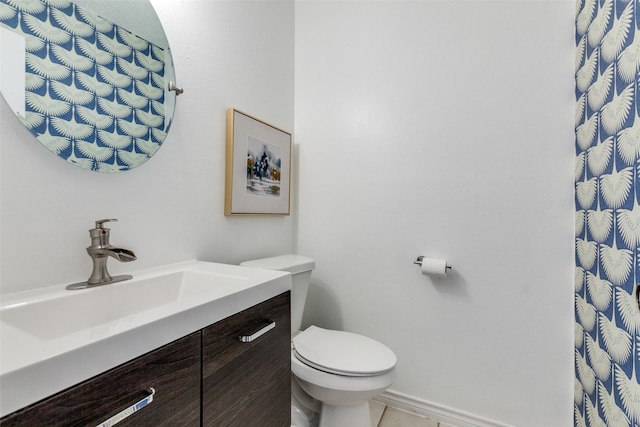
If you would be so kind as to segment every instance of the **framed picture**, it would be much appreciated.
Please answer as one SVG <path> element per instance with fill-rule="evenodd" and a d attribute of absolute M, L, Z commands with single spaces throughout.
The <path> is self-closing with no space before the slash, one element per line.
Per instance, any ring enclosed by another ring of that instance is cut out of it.
<path fill-rule="evenodd" d="M 225 215 L 246 215 L 257 214 L 290 215 L 290 188 L 292 135 L 285 131 L 231 107 L 227 111 L 226 181 L 225 186 Z"/>

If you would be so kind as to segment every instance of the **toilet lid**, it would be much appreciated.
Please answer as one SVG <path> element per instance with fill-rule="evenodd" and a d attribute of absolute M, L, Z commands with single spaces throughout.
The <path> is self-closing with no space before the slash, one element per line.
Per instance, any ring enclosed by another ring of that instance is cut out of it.
<path fill-rule="evenodd" d="M 293 338 L 294 355 L 302 362 L 317 369 L 327 372 L 350 376 L 368 376 L 382 374 L 391 370 L 396 364 L 396 356 L 388 347 L 373 339 L 354 333 L 324 329 L 315 326 L 311 326 Z"/>

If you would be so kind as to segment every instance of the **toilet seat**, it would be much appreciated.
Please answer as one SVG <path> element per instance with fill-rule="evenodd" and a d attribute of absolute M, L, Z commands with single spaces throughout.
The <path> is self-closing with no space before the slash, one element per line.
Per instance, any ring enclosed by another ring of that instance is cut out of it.
<path fill-rule="evenodd" d="M 333 374 L 348 376 L 369 376 L 385 374 L 394 368 L 397 360 L 395 354 L 383 344 L 366 336 L 348 332 L 324 329 L 315 326 L 311 326 L 293 338 L 294 356 L 303 363 L 316 369 Z"/>

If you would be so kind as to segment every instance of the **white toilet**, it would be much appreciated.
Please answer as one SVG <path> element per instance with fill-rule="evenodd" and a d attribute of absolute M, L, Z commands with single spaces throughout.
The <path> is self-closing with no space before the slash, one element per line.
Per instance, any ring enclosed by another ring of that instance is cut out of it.
<path fill-rule="evenodd" d="M 297 255 L 285 255 L 243 262 L 241 266 L 286 271 L 292 273 L 291 309 L 292 352 L 291 357 L 292 373 L 296 380 L 292 385 L 292 423 L 301 427 L 315 423 L 313 412 L 319 411 L 319 427 L 371 427 L 368 401 L 388 388 L 395 381 L 396 356 L 388 347 L 370 338 L 349 332 L 330 330 L 312 326 L 300 332 L 301 322 L 312 270 L 316 267 L 313 259 Z"/>

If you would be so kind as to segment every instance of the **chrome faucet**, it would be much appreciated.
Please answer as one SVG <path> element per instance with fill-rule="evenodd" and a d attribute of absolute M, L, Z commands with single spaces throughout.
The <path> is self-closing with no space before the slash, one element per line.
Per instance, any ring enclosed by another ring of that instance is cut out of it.
<path fill-rule="evenodd" d="M 103 219 L 95 222 L 95 228 L 89 230 L 91 241 L 91 245 L 86 249 L 93 262 L 93 271 L 87 281 L 68 285 L 66 289 L 78 289 L 109 284 L 131 279 L 132 275 L 125 275 L 111 276 L 107 269 L 107 261 L 110 256 L 121 262 L 129 262 L 137 259 L 133 251 L 112 246 L 109 242 L 110 233 L 110 229 L 103 226 L 104 222 L 117 222 L 117 219 Z"/>

